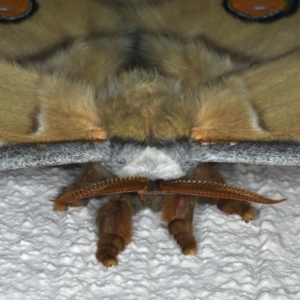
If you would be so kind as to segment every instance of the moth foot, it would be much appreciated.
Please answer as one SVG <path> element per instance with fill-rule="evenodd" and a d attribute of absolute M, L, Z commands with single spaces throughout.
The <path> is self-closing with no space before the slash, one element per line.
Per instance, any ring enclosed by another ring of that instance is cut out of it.
<path fill-rule="evenodd" d="M 257 216 L 255 210 L 251 207 L 247 208 L 241 215 L 242 219 L 247 223 L 252 220 L 256 219 Z"/>
<path fill-rule="evenodd" d="M 114 266 L 118 264 L 117 256 L 119 252 L 124 250 L 125 248 L 125 243 L 123 239 L 119 236 L 112 234 L 103 234 L 102 238 L 98 242 L 98 246 L 97 250 L 96 255 L 97 260 L 102 263 L 105 267 L 109 267 Z"/>
<path fill-rule="evenodd" d="M 56 203 L 54 203 L 53 207 L 53 211 L 67 211 L 68 209 L 68 205 L 64 204 Z"/>
<path fill-rule="evenodd" d="M 196 255 L 197 253 L 197 245 L 195 239 L 189 241 L 187 242 L 186 240 L 184 245 L 180 245 L 182 250 L 182 253 L 185 255 Z"/>
<path fill-rule="evenodd" d="M 96 255 L 97 260 L 103 264 L 103 266 L 108 267 L 114 266 L 118 264 L 118 261 L 116 257 L 119 251 L 115 247 L 108 245 L 102 245 L 102 246 L 98 248 Z"/>
<path fill-rule="evenodd" d="M 234 200 L 226 199 L 222 199 L 218 202 L 217 206 L 219 210 L 227 214 L 236 214 L 240 216 L 247 223 L 252 220 L 256 218 L 256 214 L 255 210 L 251 207 L 249 203 Z"/>
<path fill-rule="evenodd" d="M 99 262 L 100 262 L 106 267 L 110 267 L 118 265 L 118 259 L 117 261 L 116 257 L 110 256 L 109 254 L 107 255 L 103 255 L 100 257 L 96 256 Z"/>
<path fill-rule="evenodd" d="M 176 241 L 181 248 L 183 254 L 186 255 L 193 255 L 197 254 L 197 245 L 196 241 L 194 237 L 191 233 L 185 232 L 175 235 L 174 236 L 175 241 Z"/>
<path fill-rule="evenodd" d="M 169 232 L 174 238 L 177 243 L 180 247 L 184 255 L 195 255 L 197 252 L 197 243 L 192 230 L 192 224 L 191 222 L 186 220 L 174 219 L 168 224 L 168 228 Z"/>

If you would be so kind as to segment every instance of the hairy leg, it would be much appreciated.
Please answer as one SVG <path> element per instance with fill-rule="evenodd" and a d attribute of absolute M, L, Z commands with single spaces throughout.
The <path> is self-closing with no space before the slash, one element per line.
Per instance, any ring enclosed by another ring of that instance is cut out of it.
<path fill-rule="evenodd" d="M 256 213 L 254 209 L 250 205 L 248 202 L 241 201 L 229 199 L 213 198 L 205 197 L 201 197 L 201 200 L 209 204 L 216 205 L 219 210 L 227 214 L 235 214 L 240 215 L 242 219 L 246 222 L 256 218 Z M 201 164 L 193 171 L 193 179 L 198 180 L 214 181 L 215 182 L 225 183 L 224 179 L 217 173 L 210 164 Z"/>
<path fill-rule="evenodd" d="M 109 202 L 98 209 L 96 222 L 98 227 L 98 232 L 99 240 L 97 246 L 96 258 L 106 267 L 117 265 L 118 262 L 116 258 L 119 252 L 125 250 L 125 244 L 131 242 L 131 222 L 133 213 L 139 210 L 141 206 L 141 201 L 137 195 L 127 194 L 109 196 Z M 87 163 L 83 169 L 78 179 L 74 182 L 62 188 L 59 197 L 65 194 L 81 188 L 87 185 L 112 178 L 114 176 L 99 164 L 91 163 Z M 57 211 L 62 211 L 67 210 L 68 206 L 84 206 L 88 204 L 89 199 L 82 199 L 69 203 L 68 205 L 55 203 L 53 209 Z"/>
<path fill-rule="evenodd" d="M 97 249 L 96 256 L 97 260 L 107 267 L 113 266 L 118 264 L 117 256 L 119 252 L 123 251 L 125 248 L 125 244 L 131 241 L 132 234 L 131 230 L 132 220 L 132 216 L 137 206 L 139 207 L 140 201 L 136 196 L 128 195 L 124 195 L 112 196 L 110 201 L 99 209 L 97 217 L 98 233 L 99 239 L 97 245 Z"/>
<path fill-rule="evenodd" d="M 197 253 L 197 243 L 193 234 L 193 227 L 192 223 L 193 217 L 193 213 L 196 201 L 195 197 L 179 195 L 169 195 L 164 197 L 164 202 L 162 210 L 162 220 L 168 223 L 168 229 L 169 233 L 173 236 L 175 240 L 181 248 L 183 254 L 188 255 L 192 255 Z"/>

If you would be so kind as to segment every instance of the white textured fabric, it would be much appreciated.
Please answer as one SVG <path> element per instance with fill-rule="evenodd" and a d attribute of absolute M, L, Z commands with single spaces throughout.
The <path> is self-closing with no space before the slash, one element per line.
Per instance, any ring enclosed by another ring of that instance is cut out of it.
<path fill-rule="evenodd" d="M 73 208 L 65 213 L 53 213 L 51 203 L 46 200 L 55 197 L 60 187 L 72 181 L 78 170 L 69 171 L 58 168 L 47 168 L 6 171 L 0 172 L 1 214 L 0 221 L 0 299 L 10 300 L 27 299 L 203 299 L 281 299 L 300 299 L 300 202 L 298 198 L 299 192 L 300 170 L 296 167 L 286 167 L 238 165 L 228 165 L 224 164 L 217 167 L 229 183 L 278 199 L 282 197 L 287 198 L 286 202 L 272 206 L 255 205 L 259 208 L 259 218 L 247 225 L 236 216 L 224 215 L 214 207 L 207 205 L 197 205 L 194 218 L 195 235 L 198 241 L 199 253 L 195 256 L 184 256 L 167 232 L 166 227 L 160 220 L 160 216 L 146 209 L 134 216 L 133 231 L 133 240 L 119 256 L 119 266 L 106 269 L 95 260 L 96 241 L 95 211 L 100 202 L 96 200 L 91 201 L 87 208 Z"/>

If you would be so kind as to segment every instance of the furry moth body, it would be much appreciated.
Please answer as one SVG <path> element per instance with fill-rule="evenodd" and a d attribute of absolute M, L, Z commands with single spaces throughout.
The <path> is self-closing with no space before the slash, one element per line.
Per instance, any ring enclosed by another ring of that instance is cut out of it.
<path fill-rule="evenodd" d="M 221 0 L 210 1 L 198 0 L 153 1 L 57 0 L 37 0 L 38 9 L 29 17 L 18 23 L 0 24 L 1 37 L 0 44 L 0 144 L 27 142 L 48 142 L 80 140 L 102 140 L 108 138 L 117 138 L 123 141 L 122 148 L 126 148 L 126 140 L 137 141 L 154 147 L 171 140 L 190 139 L 196 142 L 298 140 L 300 136 L 298 121 L 300 114 L 298 95 L 300 91 L 298 81 L 300 77 L 298 65 L 300 40 L 300 12 L 296 11 L 286 17 L 266 24 L 245 22 L 226 11 Z M 127 159 L 133 163 L 119 170 L 115 169 L 116 161 L 107 162 L 104 169 L 100 164 L 88 164 L 76 182 L 62 189 L 60 196 L 81 189 L 83 185 L 109 179 L 131 176 L 142 176 L 154 180 L 159 179 L 170 180 L 181 178 L 224 183 L 223 179 L 208 165 L 183 164 L 178 158 L 183 152 L 179 149 L 176 155 L 167 147 L 151 156 L 145 154 L 152 147 L 146 147 L 141 157 Z M 131 239 L 131 217 L 142 204 L 140 197 L 125 190 L 116 195 L 109 195 L 110 202 L 99 210 L 97 220 L 99 236 L 97 259 L 107 266 L 117 264 L 117 255 Z M 180 246 L 184 254 L 196 254 L 197 244 L 192 232 L 193 211 L 196 201 L 194 196 L 177 193 L 170 195 L 159 195 L 150 205 L 155 209 L 162 208 L 162 219 L 168 223 L 168 230 Z M 217 197 L 215 184 L 214 197 L 201 197 L 202 201 L 216 205 L 221 211 L 240 215 L 246 222 L 256 217 L 255 212 L 248 203 Z M 71 202 L 70 206 L 85 206 L 89 200 L 85 198 Z M 56 204 L 54 208 L 60 210 L 66 209 L 65 204 Z M 134 156 L 134 151 L 127 154 Z"/>

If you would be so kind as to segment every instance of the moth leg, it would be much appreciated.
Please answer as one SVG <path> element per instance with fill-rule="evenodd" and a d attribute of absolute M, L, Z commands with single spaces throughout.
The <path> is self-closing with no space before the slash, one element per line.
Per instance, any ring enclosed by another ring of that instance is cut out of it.
<path fill-rule="evenodd" d="M 53 207 L 53 211 L 67 211 L 69 206 L 77 207 L 82 206 L 86 206 L 88 203 L 89 199 L 82 199 L 74 201 L 72 203 L 66 204 L 54 203 Z M 66 186 L 61 188 L 61 191 L 57 198 L 61 197 L 63 195 L 73 191 L 76 190 L 77 183 L 75 182 L 76 183 L 72 183 Z"/>
<path fill-rule="evenodd" d="M 193 213 L 196 201 L 196 197 L 177 195 L 168 195 L 164 197 L 164 202 L 162 210 L 162 220 L 168 223 L 168 229 L 169 233 L 173 236 L 175 240 L 181 248 L 183 254 L 188 255 L 192 255 L 197 253 L 197 243 L 195 238 L 193 234 L 193 226 L 192 222 L 193 218 Z"/>
<path fill-rule="evenodd" d="M 97 249 L 96 256 L 97 260 L 107 267 L 113 266 L 118 264 L 117 256 L 119 252 L 123 251 L 125 248 L 125 244 L 130 242 L 132 237 L 132 216 L 136 208 L 140 206 L 140 201 L 137 197 L 126 194 L 110 197 L 110 201 L 99 209 L 96 222 L 98 227 L 98 233 L 99 239 L 97 245 Z"/>
<path fill-rule="evenodd" d="M 219 210 L 227 214 L 235 214 L 240 215 L 243 220 L 247 222 L 256 218 L 256 213 L 255 211 L 248 202 L 229 199 L 214 198 L 208 197 L 200 197 L 200 199 L 206 203 L 217 206 Z M 217 173 L 210 164 L 200 164 L 193 172 L 193 179 L 198 180 L 204 180 L 225 183 L 224 179 Z"/>
<path fill-rule="evenodd" d="M 84 167 L 80 175 L 76 181 L 66 186 L 62 187 L 60 192 L 57 198 L 61 197 L 63 195 L 68 193 L 82 188 L 86 185 L 97 182 L 103 180 L 111 178 L 113 176 L 109 172 L 105 170 L 105 168 L 98 164 L 92 163 L 87 163 Z M 68 205 L 64 204 L 55 203 L 53 207 L 53 211 L 66 211 L 68 208 L 68 206 L 77 207 L 81 206 L 85 206 L 89 203 L 89 199 L 82 199 L 69 203 Z"/>
<path fill-rule="evenodd" d="M 256 218 L 256 213 L 249 203 L 235 200 L 227 199 L 219 199 L 217 206 L 219 210 L 227 214 L 237 214 L 241 216 L 243 220 L 247 223 L 252 220 Z"/>

